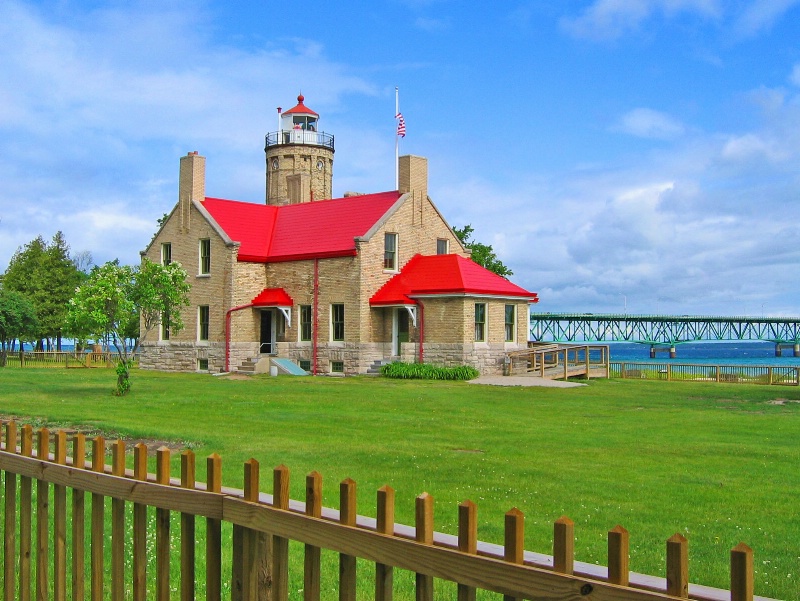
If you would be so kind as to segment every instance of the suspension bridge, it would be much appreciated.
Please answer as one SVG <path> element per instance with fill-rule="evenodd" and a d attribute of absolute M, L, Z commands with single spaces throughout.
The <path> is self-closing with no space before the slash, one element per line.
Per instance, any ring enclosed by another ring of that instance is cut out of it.
<path fill-rule="evenodd" d="M 775 355 L 781 357 L 784 349 L 791 349 L 794 357 L 800 357 L 800 318 L 758 317 L 696 316 L 569 313 L 530 313 L 530 336 L 532 341 L 549 342 L 631 342 L 650 345 L 650 356 L 654 358 L 657 351 L 668 351 L 671 358 L 676 357 L 676 344 L 701 341 L 736 341 L 749 340 L 768 341 L 775 344 Z"/>

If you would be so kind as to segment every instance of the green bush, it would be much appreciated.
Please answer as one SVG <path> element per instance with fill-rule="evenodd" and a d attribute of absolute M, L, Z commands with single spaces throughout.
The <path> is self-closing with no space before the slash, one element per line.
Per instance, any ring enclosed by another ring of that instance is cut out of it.
<path fill-rule="evenodd" d="M 391 378 L 402 379 L 456 380 L 470 380 L 478 377 L 480 374 L 478 370 L 468 365 L 463 365 L 452 367 L 441 367 L 429 364 L 421 363 L 412 363 L 395 362 L 381 366 L 381 375 Z"/>

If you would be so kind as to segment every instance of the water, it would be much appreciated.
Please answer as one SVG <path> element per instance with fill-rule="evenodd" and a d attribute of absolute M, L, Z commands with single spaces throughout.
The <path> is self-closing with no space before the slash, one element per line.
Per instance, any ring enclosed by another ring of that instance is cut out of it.
<path fill-rule="evenodd" d="M 695 342 L 674 345 L 677 354 L 675 359 L 670 359 L 667 351 L 658 351 L 655 359 L 650 359 L 648 344 L 626 343 L 608 343 L 611 361 L 620 362 L 647 362 L 685 364 L 741 365 L 778 366 L 800 366 L 800 357 L 793 357 L 791 348 L 783 348 L 783 357 L 775 357 L 775 346 L 772 342 L 754 341 L 735 341 L 731 342 Z"/>

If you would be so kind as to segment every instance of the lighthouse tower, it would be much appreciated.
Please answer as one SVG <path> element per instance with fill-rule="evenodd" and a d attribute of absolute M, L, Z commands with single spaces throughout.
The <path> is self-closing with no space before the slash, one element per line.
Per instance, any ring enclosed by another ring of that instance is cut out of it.
<path fill-rule="evenodd" d="M 278 107 L 278 131 L 265 135 L 266 173 L 266 205 L 281 205 L 302 203 L 331 198 L 334 148 L 334 136 L 318 130 L 319 115 L 304 104 L 304 95 L 297 96 L 298 105 L 285 111 Z"/>

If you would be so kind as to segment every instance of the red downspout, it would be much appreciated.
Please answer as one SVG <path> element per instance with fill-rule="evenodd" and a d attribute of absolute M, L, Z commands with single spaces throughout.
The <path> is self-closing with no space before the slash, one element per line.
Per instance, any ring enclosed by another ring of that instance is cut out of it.
<path fill-rule="evenodd" d="M 417 302 L 418 310 L 419 346 L 419 363 L 424 363 L 424 308 L 422 302 L 418 300 Z"/>
<path fill-rule="evenodd" d="M 230 371 L 229 359 L 230 343 L 230 339 L 231 335 L 230 331 L 231 313 L 237 311 L 244 309 L 253 307 L 253 304 L 248 304 L 229 309 L 226 313 L 225 332 L 225 371 L 226 373 Z"/>
<path fill-rule="evenodd" d="M 313 331 L 312 344 L 312 375 L 317 375 L 318 347 L 318 304 L 319 282 L 319 260 L 315 258 L 314 263 L 313 303 L 313 320 L 312 327 Z"/>

